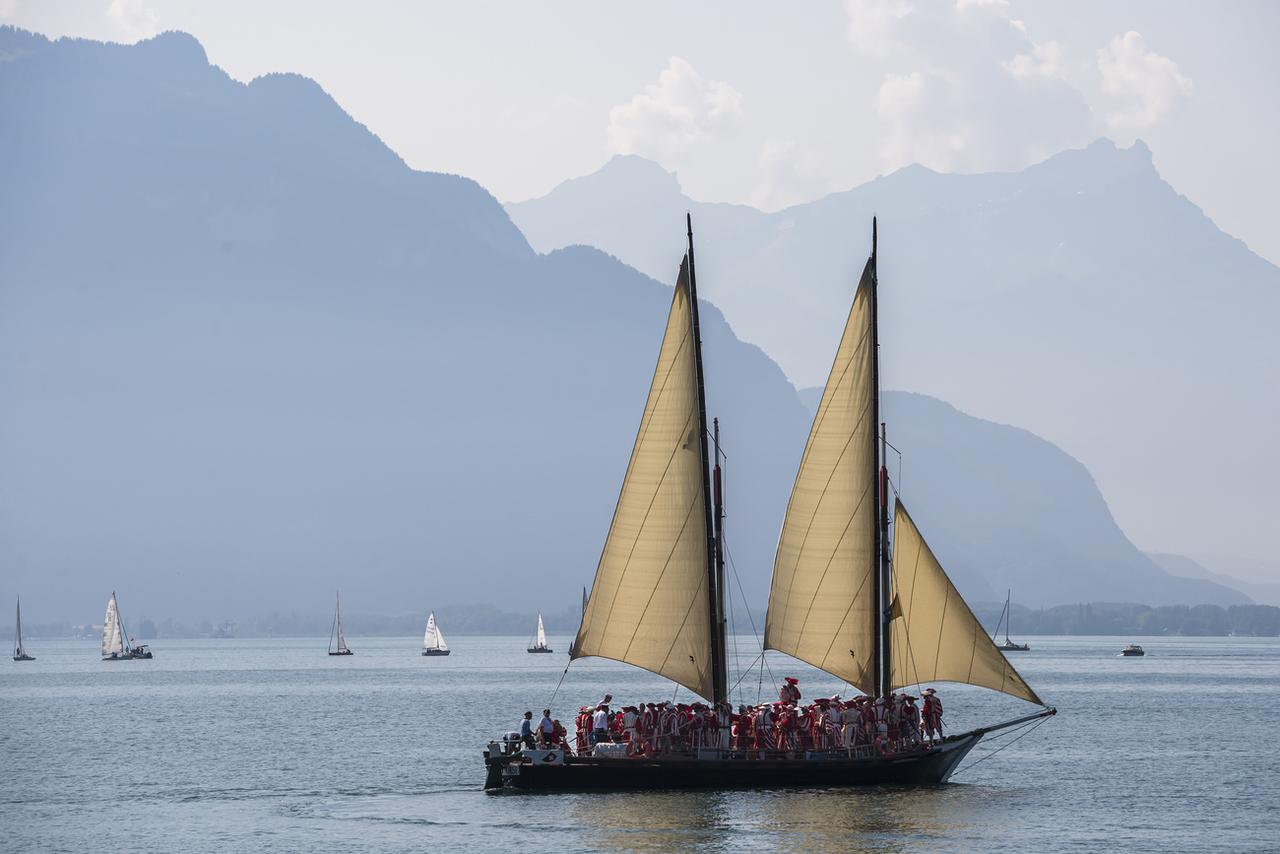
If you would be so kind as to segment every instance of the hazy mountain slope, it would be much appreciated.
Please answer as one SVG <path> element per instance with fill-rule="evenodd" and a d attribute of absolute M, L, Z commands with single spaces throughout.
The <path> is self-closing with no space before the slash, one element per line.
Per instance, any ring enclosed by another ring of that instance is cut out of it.
<path fill-rule="evenodd" d="M 1173 604 L 1245 604 L 1252 600 L 1248 592 L 1222 579 L 1182 572 L 1138 551 L 1116 524 L 1088 469 L 1056 446 L 1024 430 L 972 417 L 941 401 L 919 394 L 890 391 L 884 393 L 884 412 L 893 444 L 902 451 L 902 497 L 924 528 L 929 541 L 971 601 L 1002 599 L 1001 591 L 1011 587 L 1016 602 L 1035 608 L 1059 603 L 1097 601 Z M 821 388 L 805 388 L 798 392 L 812 414 L 820 402 Z M 890 477 L 899 479 L 896 461 Z"/>
<path fill-rule="evenodd" d="M 281 74 L 241 85 L 210 65 L 192 38 L 173 33 L 132 47 L 40 39 L 0 27 L 0 182 L 13 191 L 0 196 L 0 516 L 0 596 L 21 590 L 34 619 L 98 620 L 108 590 L 118 588 L 127 614 L 221 619 L 273 612 L 323 613 L 339 585 L 350 613 L 409 613 L 446 601 L 499 601 L 503 610 L 570 610 L 594 569 L 650 379 L 671 290 L 592 248 L 536 255 L 489 194 L 466 178 L 413 172 L 307 79 Z M 954 445 L 992 456 L 1018 430 L 965 438 L 967 419 L 941 403 L 902 410 L 901 447 L 931 443 L 935 459 L 911 450 L 908 484 L 914 510 L 970 597 L 992 597 L 1011 578 L 1022 602 L 1115 599 L 1221 601 L 1215 588 L 1136 587 L 1150 567 L 1133 561 L 1081 466 L 1063 466 L 1063 493 L 1085 495 L 1052 515 L 1018 517 L 1030 545 L 1014 554 L 999 518 L 966 516 L 977 476 L 995 507 L 1029 469 L 958 469 L 946 449 Z M 703 313 L 709 409 L 724 422 L 730 546 L 754 605 L 763 600 L 778 528 L 811 417 L 777 366 L 758 348 L 738 341 L 711 305 Z M 659 241 L 672 279 L 684 244 L 678 215 Z M 1077 534 L 1054 540 L 1054 524 Z"/>
<path fill-rule="evenodd" d="M 1116 524 L 1088 469 L 1054 445 L 1024 430 L 971 417 L 938 400 L 918 394 L 886 392 L 882 411 L 890 429 L 890 440 L 902 453 L 901 496 L 946 567 L 969 598 L 978 598 L 979 578 L 994 590 L 983 590 L 985 601 L 1000 598 L 1011 587 L 1015 601 L 1033 608 L 1082 601 L 1136 602 L 1156 605 L 1198 603 L 1229 605 L 1250 603 L 1249 596 L 1208 580 L 1173 577 L 1136 548 Z M 899 479 L 895 461 L 890 477 Z"/>
<path fill-rule="evenodd" d="M 1202 579 L 1237 590 L 1246 595 L 1259 604 L 1280 605 L 1280 583 L 1253 582 L 1240 579 L 1229 574 L 1214 571 L 1207 568 L 1202 563 L 1182 555 L 1148 552 L 1147 556 L 1163 569 L 1172 575 L 1193 579 Z"/>
<path fill-rule="evenodd" d="M 1273 327 L 1280 314 L 1280 270 L 1252 254 L 1159 178 L 1142 143 L 1125 151 L 1104 140 L 1013 174 L 941 175 L 915 165 L 856 188 L 769 215 L 736 206 L 700 204 L 681 196 L 673 175 L 632 158 L 616 158 L 594 175 L 563 183 L 544 198 L 507 206 L 536 249 L 589 242 L 648 272 L 655 261 L 645 224 L 690 208 L 702 239 L 699 257 L 707 297 L 722 307 L 737 334 L 762 346 L 801 385 L 822 383 L 866 252 L 872 214 L 879 214 L 885 383 L 931 394 L 1000 421 L 1024 426 L 1076 455 L 1095 473 L 1125 530 L 1139 542 L 1194 553 L 1226 552 L 1266 557 L 1280 553 L 1280 531 L 1270 521 L 1271 487 L 1280 479 L 1280 456 L 1271 427 L 1280 420 L 1280 344 Z M 1211 495 L 1231 495 L 1231 514 L 1211 513 Z"/>
<path fill-rule="evenodd" d="M 590 582 L 652 373 L 671 290 L 590 248 L 536 256 L 490 195 L 469 179 L 413 172 L 309 81 L 284 74 L 242 85 L 211 66 L 193 38 L 173 33 L 132 47 L 37 39 L 0 29 L 0 76 L 0 399 L 0 559 L 5 597 L 20 589 L 33 614 L 97 619 L 113 586 L 130 614 L 218 616 L 281 609 L 322 612 L 338 585 L 352 613 L 428 607 L 431 602 L 492 599 L 557 612 Z M 715 308 L 703 314 L 710 410 L 725 420 L 739 569 L 762 590 L 794 463 L 783 449 L 802 441 L 808 416 L 779 369 L 757 348 L 737 342 Z M 683 219 L 672 217 L 666 241 L 672 279 L 684 245 Z"/>

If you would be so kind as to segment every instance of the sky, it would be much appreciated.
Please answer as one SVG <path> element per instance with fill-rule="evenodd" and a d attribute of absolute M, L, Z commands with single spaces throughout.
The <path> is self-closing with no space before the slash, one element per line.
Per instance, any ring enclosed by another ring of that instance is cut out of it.
<path fill-rule="evenodd" d="M 864 0 L 786 5 L 749 2 L 433 2 L 429 3 L 200 0 L 0 0 L 0 21 L 49 35 L 132 42 L 165 30 L 185 30 L 200 39 L 212 61 L 240 81 L 281 70 L 309 75 L 415 168 L 468 175 L 506 202 L 536 197 L 566 178 L 591 173 L 616 153 L 642 154 L 677 172 L 685 191 L 699 200 L 747 203 L 770 210 L 846 189 L 914 161 L 948 173 L 1015 169 L 1104 135 L 1125 146 L 1140 137 L 1150 145 L 1159 172 L 1227 231 L 1273 262 L 1280 263 L 1280 230 L 1273 227 L 1280 172 L 1273 152 L 1280 148 L 1280 59 L 1271 42 L 1280 25 L 1280 3 L 1156 0 L 1031 3 L 1018 0 Z"/>

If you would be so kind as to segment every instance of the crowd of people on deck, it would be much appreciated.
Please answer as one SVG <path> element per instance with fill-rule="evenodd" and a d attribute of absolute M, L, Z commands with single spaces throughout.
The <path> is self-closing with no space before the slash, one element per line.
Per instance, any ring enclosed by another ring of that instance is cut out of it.
<path fill-rule="evenodd" d="M 934 688 L 923 689 L 921 699 L 903 692 L 876 698 L 859 696 L 846 700 L 838 696 L 817 698 L 803 705 L 797 678 L 787 676 L 776 702 L 739 706 L 735 712 L 730 704 L 655 702 L 615 706 L 609 693 L 595 706 L 580 706 L 575 722 L 575 738 L 571 745 L 566 728 L 546 709 L 537 725 L 526 711 L 520 728 L 520 739 L 528 748 L 555 748 L 588 756 L 598 744 L 625 745 L 625 755 L 639 756 L 713 749 L 753 753 L 852 750 L 859 748 L 884 755 L 943 738 L 943 707 Z"/>

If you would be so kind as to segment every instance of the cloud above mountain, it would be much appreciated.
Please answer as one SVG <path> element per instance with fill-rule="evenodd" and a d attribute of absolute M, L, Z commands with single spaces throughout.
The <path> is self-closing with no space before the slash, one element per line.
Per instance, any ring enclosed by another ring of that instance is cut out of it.
<path fill-rule="evenodd" d="M 849 40 L 854 50 L 872 60 L 882 70 L 874 108 L 881 127 L 880 152 L 884 166 L 890 169 L 917 162 L 945 172 L 1017 168 L 1106 132 L 1126 143 L 1163 120 L 1192 92 L 1191 84 L 1173 60 L 1150 49 L 1141 33 L 1129 30 L 1092 54 L 1075 51 L 1056 40 L 1035 41 L 1024 22 L 1013 17 L 1005 0 L 959 0 L 954 3 L 913 3 L 906 0 L 850 0 L 846 5 Z"/>
<path fill-rule="evenodd" d="M 742 94 L 726 82 L 706 78 L 684 59 L 672 56 L 656 81 L 649 84 L 625 103 L 615 106 L 609 113 L 608 137 L 610 150 L 619 154 L 636 154 L 653 158 L 665 163 L 680 159 L 694 144 L 707 137 L 730 132 L 739 127 L 743 119 Z"/>

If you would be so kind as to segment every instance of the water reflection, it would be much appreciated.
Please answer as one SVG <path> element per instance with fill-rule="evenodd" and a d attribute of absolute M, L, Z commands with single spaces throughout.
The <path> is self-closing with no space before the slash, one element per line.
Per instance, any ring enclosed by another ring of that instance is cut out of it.
<path fill-rule="evenodd" d="M 571 812 L 576 823 L 585 830 L 590 847 L 602 851 L 631 851 L 716 850 L 725 840 L 725 831 L 732 826 L 731 795 L 720 792 L 647 792 L 576 797 Z"/>
<path fill-rule="evenodd" d="M 933 788 L 880 787 L 847 789 L 720 792 L 670 792 L 575 796 L 567 817 L 583 831 L 590 847 L 604 851 L 694 850 L 703 851 L 738 851 L 750 849 L 802 850 L 811 854 L 830 852 L 890 852 L 916 850 L 924 843 L 953 847 L 959 840 L 984 838 L 992 809 L 998 809 L 1004 797 L 1001 790 L 982 786 L 955 785 Z"/>

